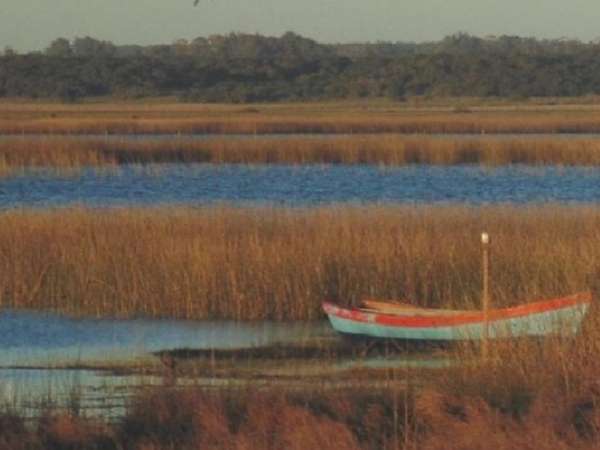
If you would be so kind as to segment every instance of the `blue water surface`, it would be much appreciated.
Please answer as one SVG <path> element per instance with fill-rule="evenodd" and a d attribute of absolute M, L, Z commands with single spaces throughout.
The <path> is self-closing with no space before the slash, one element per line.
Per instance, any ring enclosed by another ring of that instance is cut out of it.
<path fill-rule="evenodd" d="M 50 207 L 80 204 L 91 206 L 121 206 L 167 204 L 203 205 L 214 203 L 249 204 L 266 204 L 280 206 L 314 206 L 341 203 L 468 203 L 472 204 L 565 202 L 594 203 L 600 201 L 600 170 L 581 167 L 555 167 L 507 166 L 492 168 L 477 166 L 435 166 L 419 165 L 389 168 L 370 165 L 309 165 L 293 166 L 287 165 L 251 166 L 245 165 L 166 164 L 145 166 L 128 166 L 107 170 L 84 169 L 70 176 L 61 176 L 48 171 L 30 171 L 19 175 L 0 179 L 0 208 L 39 207 Z"/>
<path fill-rule="evenodd" d="M 333 333 L 325 322 L 307 323 L 208 321 L 144 319 L 119 320 L 115 319 L 76 319 L 48 313 L 20 311 L 0 310 L 0 369 L 8 367 L 44 367 L 68 364 L 82 364 L 130 361 L 149 356 L 150 352 L 185 348 L 210 349 L 257 347 L 277 343 L 300 342 L 311 337 Z"/>

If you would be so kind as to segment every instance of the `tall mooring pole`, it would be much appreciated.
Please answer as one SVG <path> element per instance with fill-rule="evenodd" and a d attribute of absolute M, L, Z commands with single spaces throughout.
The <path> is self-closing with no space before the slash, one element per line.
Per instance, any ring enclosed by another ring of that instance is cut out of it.
<path fill-rule="evenodd" d="M 482 302 L 483 316 L 484 320 L 482 348 L 482 356 L 487 359 L 488 353 L 489 327 L 489 309 L 490 305 L 489 288 L 489 252 L 490 238 L 487 232 L 483 232 L 481 235 L 482 251 L 482 273 L 483 279 Z"/>

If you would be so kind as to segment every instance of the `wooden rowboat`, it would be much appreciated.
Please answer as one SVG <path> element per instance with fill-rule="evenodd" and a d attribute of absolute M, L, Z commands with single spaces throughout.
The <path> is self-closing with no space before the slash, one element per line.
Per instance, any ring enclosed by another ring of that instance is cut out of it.
<path fill-rule="evenodd" d="M 591 292 L 583 292 L 561 298 L 535 302 L 502 309 L 489 310 L 487 323 L 483 311 L 428 309 L 404 304 L 367 300 L 362 308 L 344 308 L 328 302 L 323 302 L 323 308 L 335 330 L 345 335 L 389 339 L 434 341 L 479 340 L 486 336 L 490 339 L 495 339 L 528 336 L 542 336 L 551 335 L 568 336 L 576 334 L 592 300 Z"/>

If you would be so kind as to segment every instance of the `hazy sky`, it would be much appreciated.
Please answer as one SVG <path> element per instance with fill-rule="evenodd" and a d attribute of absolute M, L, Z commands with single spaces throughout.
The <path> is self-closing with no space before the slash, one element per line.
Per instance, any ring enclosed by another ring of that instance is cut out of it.
<path fill-rule="evenodd" d="M 199 36 L 236 31 L 276 35 L 291 31 L 325 42 L 434 40 L 461 30 L 478 36 L 507 34 L 548 38 L 570 37 L 587 41 L 600 37 L 600 1 L 596 0 L 199 0 L 198 7 L 193 7 L 193 0 L 0 0 L 0 50 L 7 45 L 21 51 L 43 49 L 54 38 L 62 36 L 69 38 L 87 35 L 121 44 L 170 43 L 179 37 L 189 39 Z"/>

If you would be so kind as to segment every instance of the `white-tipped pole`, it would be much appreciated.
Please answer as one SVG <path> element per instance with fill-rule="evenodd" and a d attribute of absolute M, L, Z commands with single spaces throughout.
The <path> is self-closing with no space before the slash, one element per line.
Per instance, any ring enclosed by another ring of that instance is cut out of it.
<path fill-rule="evenodd" d="M 482 302 L 484 325 L 483 333 L 482 352 L 483 357 L 486 358 L 488 354 L 489 324 L 489 308 L 490 304 L 489 293 L 489 250 L 490 238 L 488 232 L 483 232 L 481 235 L 482 251 L 482 273 L 483 279 Z"/>

